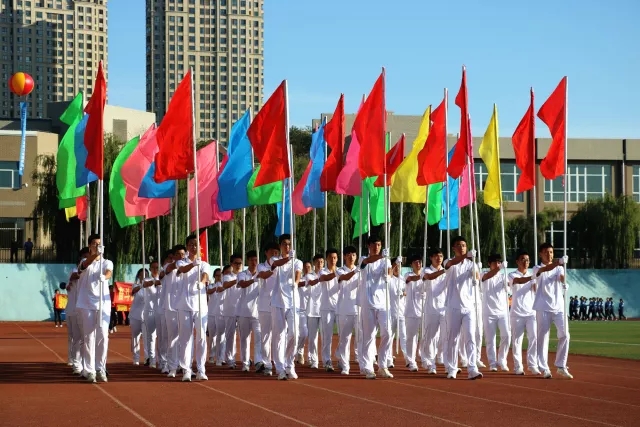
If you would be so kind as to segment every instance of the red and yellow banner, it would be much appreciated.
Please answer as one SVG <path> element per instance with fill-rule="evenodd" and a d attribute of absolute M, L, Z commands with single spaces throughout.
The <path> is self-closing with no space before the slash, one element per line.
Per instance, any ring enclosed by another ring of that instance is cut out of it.
<path fill-rule="evenodd" d="M 55 295 L 55 300 L 54 305 L 55 309 L 62 310 L 66 308 L 68 300 L 68 298 L 67 294 L 63 294 L 59 293 Z"/>
<path fill-rule="evenodd" d="M 132 295 L 132 288 L 133 284 L 129 283 L 121 282 L 115 282 L 113 287 L 113 291 L 111 297 L 112 302 L 112 306 L 118 307 L 119 306 L 127 306 L 127 308 L 123 310 L 119 309 L 116 311 L 127 311 L 133 300 Z"/>

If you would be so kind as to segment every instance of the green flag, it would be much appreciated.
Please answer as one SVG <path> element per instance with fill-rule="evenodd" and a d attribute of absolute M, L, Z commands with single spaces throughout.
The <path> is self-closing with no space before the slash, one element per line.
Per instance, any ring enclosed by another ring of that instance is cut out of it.
<path fill-rule="evenodd" d="M 248 200 L 251 206 L 268 205 L 282 202 L 283 196 L 283 183 L 280 181 L 260 186 L 254 188 L 254 184 L 260 168 L 259 164 L 254 171 L 247 185 Z"/>
<path fill-rule="evenodd" d="M 369 185 L 369 206 L 371 218 L 371 222 L 373 226 L 378 226 L 384 224 L 385 220 L 385 205 L 384 201 L 385 197 L 385 187 L 375 187 L 374 183 L 376 179 L 373 177 L 365 180 L 365 185 Z M 388 131 L 385 138 L 386 152 L 390 151 L 390 134 Z M 390 212 L 386 212 L 388 217 L 390 223 Z M 387 177 L 387 184 L 388 186 L 390 177 Z"/>
<path fill-rule="evenodd" d="M 442 217 L 442 199 L 443 183 L 436 183 L 428 186 L 428 225 L 434 225 L 439 223 Z"/>
<path fill-rule="evenodd" d="M 369 194 L 370 186 L 366 185 L 368 179 L 364 179 L 362 186 L 362 196 L 355 196 L 351 214 L 351 216 L 354 221 L 354 226 L 353 237 L 354 239 L 363 234 L 363 235 L 369 232 L 370 219 L 369 208 Z M 362 208 L 362 226 L 360 222 L 360 200 L 363 199 Z"/>
<path fill-rule="evenodd" d="M 83 96 L 80 92 L 69 105 L 60 118 L 61 121 L 69 126 L 59 146 L 56 159 L 56 181 L 59 197 L 59 209 L 75 206 L 75 199 L 82 196 L 87 192 L 84 186 L 76 188 L 76 167 L 75 144 L 75 131 L 83 116 Z M 72 199 L 73 203 L 69 205 Z"/>
<path fill-rule="evenodd" d="M 130 217 L 126 215 L 124 204 L 126 189 L 121 174 L 121 170 L 125 162 L 130 156 L 139 143 L 140 137 L 137 136 L 125 144 L 115 160 L 111 172 L 109 184 L 109 201 L 115 213 L 118 222 L 121 228 L 142 222 L 142 216 Z"/>

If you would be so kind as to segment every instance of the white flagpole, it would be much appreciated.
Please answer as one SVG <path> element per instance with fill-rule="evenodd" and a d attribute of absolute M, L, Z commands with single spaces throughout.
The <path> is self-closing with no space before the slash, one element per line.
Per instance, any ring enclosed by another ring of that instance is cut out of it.
<path fill-rule="evenodd" d="M 188 174 L 187 179 L 186 204 L 186 210 L 187 214 L 186 215 L 187 235 L 191 234 L 190 213 L 190 197 L 189 199 L 190 193 L 190 174 Z M 194 191 L 194 199 L 197 200 L 197 191 Z M 198 230 L 196 226 L 196 234 L 197 234 L 199 230 Z M 194 156 L 195 154 L 195 147 L 194 149 Z M 197 215 L 197 209 L 196 211 L 196 217 Z"/>
<path fill-rule="evenodd" d="M 451 242 L 450 231 L 451 227 L 450 216 L 450 191 L 448 171 L 445 175 L 446 192 L 447 218 L 447 258 L 451 258 Z M 449 166 L 449 148 L 447 131 L 448 127 L 448 90 L 446 87 L 444 90 L 445 124 L 445 157 L 447 171 Z M 459 221 L 461 220 L 459 217 Z"/>
<path fill-rule="evenodd" d="M 242 208 L 242 254 L 243 266 L 246 266 L 245 254 L 246 250 L 246 208 Z"/>
<path fill-rule="evenodd" d="M 534 247 L 533 251 L 534 253 L 534 265 L 538 265 L 538 238 L 537 215 L 537 196 L 536 185 L 538 180 L 537 177 L 537 170 L 536 166 L 537 162 L 536 155 L 535 123 L 535 118 L 531 124 L 533 127 L 533 152 L 531 153 L 533 157 L 533 169 L 534 184 L 532 189 L 533 201 L 533 221 L 534 237 L 533 235 Z M 530 92 L 531 100 L 531 105 L 533 112 L 534 106 L 534 91 L 532 87 Z"/>
<path fill-rule="evenodd" d="M 324 193 L 324 247 L 325 253 L 328 249 L 328 197 L 329 193 L 328 191 Z M 326 140 L 325 138 L 324 145 L 324 165 L 326 165 L 327 157 L 327 151 L 328 149 Z M 322 121 L 322 126 L 326 126 L 326 115 Z M 341 247 L 340 252 L 342 256 L 342 249 Z M 341 260 L 344 257 L 340 256 Z M 315 224 L 314 227 L 315 230 Z"/>
<path fill-rule="evenodd" d="M 218 221 L 218 236 L 219 258 L 220 268 L 223 269 L 224 267 L 223 254 L 223 250 L 222 227 L 222 221 Z M 219 152 L 218 151 L 219 147 L 219 143 L 216 139 L 217 148 L 216 155 L 216 176 L 219 172 L 220 164 Z M 252 153 L 252 163 L 253 161 L 253 151 Z"/>
<path fill-rule="evenodd" d="M 87 239 L 91 233 L 92 228 L 91 227 L 91 198 L 90 185 L 86 183 L 87 211 L 85 229 L 85 233 L 86 235 L 84 240 L 83 238 L 83 241 Z M 81 244 L 81 250 L 84 246 L 84 244 Z"/>
<path fill-rule="evenodd" d="M 230 256 L 234 254 L 235 250 L 235 238 L 234 234 L 235 224 L 235 211 L 233 211 L 232 215 L 232 219 L 229 223 L 230 227 L 230 233 L 231 237 L 230 246 Z"/>
<path fill-rule="evenodd" d="M 317 213 L 316 208 L 313 208 L 313 217 L 312 238 L 312 257 L 316 255 L 316 237 L 317 217 Z"/>
<path fill-rule="evenodd" d="M 99 195 L 103 192 L 101 181 L 98 181 L 96 187 L 96 200 L 95 227 L 94 225 L 95 230 L 95 234 L 100 234 L 100 215 L 101 211 L 102 197 Z"/>
<path fill-rule="evenodd" d="M 157 258 L 158 264 L 161 268 L 164 260 L 161 259 L 161 244 L 160 223 L 160 217 L 156 217 L 156 221 L 157 247 Z"/>
<path fill-rule="evenodd" d="M 340 197 L 340 250 L 343 255 L 344 255 L 344 195 L 341 194 Z M 344 266 L 344 258 L 342 255 L 341 260 L 341 265 Z"/>
<path fill-rule="evenodd" d="M 568 134 L 567 130 L 568 120 L 568 78 L 566 78 L 565 91 L 565 114 L 564 121 L 565 119 L 564 136 L 564 179 L 563 198 L 564 196 L 563 207 L 564 214 L 563 223 L 563 243 L 564 247 L 563 256 L 568 256 L 568 246 L 567 213 L 568 209 L 567 188 L 569 184 L 568 169 Z M 569 337 L 568 307 L 567 292 L 566 288 L 563 293 L 564 299 L 564 318 L 565 334 Z M 564 265 L 565 275 L 565 286 L 568 281 L 568 269 L 567 265 Z"/>
<path fill-rule="evenodd" d="M 425 214 L 424 235 L 423 242 L 423 265 L 426 265 L 427 256 L 428 248 L 428 220 L 429 210 L 428 203 L 429 185 L 426 185 Z M 402 210 L 402 203 L 401 205 L 401 212 Z"/>
<path fill-rule="evenodd" d="M 403 243 L 403 202 L 401 202 L 400 205 L 399 231 L 399 257 L 402 257 Z M 399 301 L 400 295 L 398 298 L 398 303 L 396 321 L 396 347 L 395 345 L 396 354 L 400 354 L 400 337 L 399 339 L 400 331 L 400 320 L 399 322 L 400 314 L 400 306 Z"/>

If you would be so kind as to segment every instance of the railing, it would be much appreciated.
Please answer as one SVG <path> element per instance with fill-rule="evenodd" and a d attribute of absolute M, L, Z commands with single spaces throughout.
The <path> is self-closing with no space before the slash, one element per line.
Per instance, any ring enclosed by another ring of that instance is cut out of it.
<path fill-rule="evenodd" d="M 77 261 L 71 253 L 67 254 L 58 253 L 54 247 L 34 247 L 29 257 L 24 248 L 20 248 L 15 252 L 8 248 L 0 248 L 0 263 L 47 263 L 51 264 L 56 263 L 73 263 Z"/>

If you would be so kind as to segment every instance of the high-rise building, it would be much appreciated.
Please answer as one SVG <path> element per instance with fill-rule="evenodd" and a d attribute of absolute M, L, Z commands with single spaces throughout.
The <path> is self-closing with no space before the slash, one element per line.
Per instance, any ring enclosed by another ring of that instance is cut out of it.
<path fill-rule="evenodd" d="M 11 94 L 6 83 L 13 73 L 21 71 L 29 74 L 34 78 L 35 88 L 28 97 L 29 105 L 28 117 L 47 118 L 47 103 L 70 100 L 82 89 L 88 98 L 91 94 L 99 60 L 103 61 L 106 78 L 107 62 L 107 0 L 0 0 L 0 94 L 0 117 L 18 117 L 20 99 Z"/>
<path fill-rule="evenodd" d="M 201 139 L 214 138 L 223 143 L 227 141 L 232 124 L 250 107 L 255 115 L 262 103 L 264 76 L 264 21 L 263 0 L 146 0 L 146 63 L 147 79 L 146 84 L 147 110 L 155 113 L 158 121 L 164 116 L 175 89 L 191 66 L 194 70 L 196 138 Z"/>

